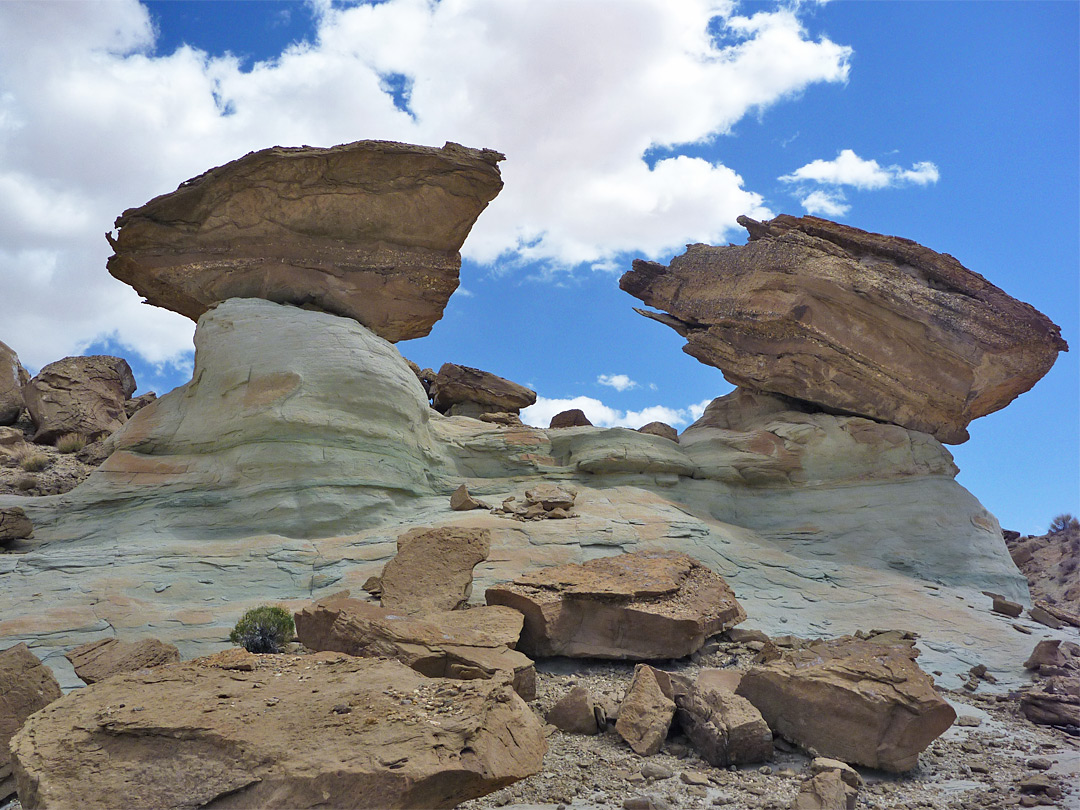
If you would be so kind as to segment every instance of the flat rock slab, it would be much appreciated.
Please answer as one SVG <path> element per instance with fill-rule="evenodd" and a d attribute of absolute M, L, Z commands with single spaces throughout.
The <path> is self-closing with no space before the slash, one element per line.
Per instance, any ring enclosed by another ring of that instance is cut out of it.
<path fill-rule="evenodd" d="M 933 680 L 916 665 L 917 651 L 907 644 L 884 644 L 847 637 L 813 644 L 807 648 L 785 651 L 780 659 L 750 669 L 740 681 L 736 692 L 755 706 L 773 731 L 801 746 L 815 749 L 820 755 L 893 772 L 903 772 L 917 766 L 919 753 L 953 724 L 957 713 L 934 689 Z"/>
<path fill-rule="evenodd" d="M 700 648 L 706 639 L 744 620 L 746 615 L 722 577 L 684 553 L 647 551 L 596 559 L 585 563 L 548 567 L 516 578 L 512 583 L 494 586 L 486 591 L 488 604 L 512 607 L 524 614 L 525 621 L 519 648 L 533 658 L 559 656 L 643 660 L 685 657 Z"/>
<path fill-rule="evenodd" d="M 15 780 L 12 774 L 12 760 L 8 745 L 11 738 L 20 728 L 29 716 L 62 696 L 61 689 L 51 670 L 39 660 L 23 642 L 0 652 L 0 802 L 15 791 Z"/>
<path fill-rule="evenodd" d="M 13 741 L 15 767 L 22 806 L 46 809 L 77 806 L 86 810 L 123 807 L 183 808 L 212 806 L 275 808 L 450 808 L 539 772 L 546 747 L 541 723 L 512 689 L 508 679 L 461 681 L 426 678 L 395 661 L 359 659 L 332 652 L 305 656 L 260 656 L 250 671 L 215 666 L 213 657 L 159 668 L 151 672 L 120 675 L 69 695 L 34 716 Z"/>
<path fill-rule="evenodd" d="M 179 661 L 180 653 L 176 646 L 151 637 L 132 642 L 121 641 L 115 638 L 108 638 L 78 646 L 66 654 L 76 673 L 88 685 L 120 673 L 136 671 Z"/>
<path fill-rule="evenodd" d="M 928 433 L 948 444 L 967 440 L 966 426 L 974 419 L 1001 409 L 1040 380 L 1067 346 L 1055 324 L 1031 306 L 1013 298 L 954 259 L 905 239 L 872 233 L 811 216 L 798 218 L 782 215 L 762 224 L 741 216 L 739 220 L 751 234 L 745 246 L 692 245 L 669 266 L 638 260 L 620 281 L 620 288 L 665 313 L 638 312 L 673 328 L 688 341 L 683 350 L 704 363 L 718 367 L 734 385 L 781 394 Z"/>
<path fill-rule="evenodd" d="M 51 443 L 64 434 L 80 434 L 91 440 L 112 434 L 127 421 L 125 403 L 138 387 L 127 361 L 117 357 L 97 355 L 65 358 L 45 366 L 22 390 L 25 403 L 36 429 L 33 441 L 40 443 Z"/>
<path fill-rule="evenodd" d="M 514 610 L 498 607 L 487 607 L 431 613 L 420 617 L 407 615 L 359 600 L 347 598 L 329 598 L 304 608 L 295 614 L 297 639 L 311 650 L 342 652 L 353 656 L 394 658 L 426 676 L 469 679 L 492 678 L 502 671 L 510 675 L 519 694 L 530 700 L 535 697 L 535 671 L 532 660 L 514 648 L 522 629 L 522 616 Z"/>
<path fill-rule="evenodd" d="M 180 187 L 118 217 L 109 273 L 134 287 L 148 302 L 197 320 L 208 309 L 229 298 L 263 298 L 354 318 L 383 338 L 393 341 L 427 336 L 458 284 L 459 250 L 477 217 L 503 187 L 497 166 L 503 155 L 450 143 L 438 148 L 379 141 L 362 141 L 328 148 L 274 147 L 257 151 L 184 182 Z"/>
<path fill-rule="evenodd" d="M 447 527 L 414 529 L 398 537 L 398 553 L 385 567 L 381 576 L 381 602 L 383 607 L 412 614 L 420 614 L 453 610 L 466 603 L 471 595 L 474 567 L 487 558 L 490 551 L 491 535 L 487 528 Z"/>

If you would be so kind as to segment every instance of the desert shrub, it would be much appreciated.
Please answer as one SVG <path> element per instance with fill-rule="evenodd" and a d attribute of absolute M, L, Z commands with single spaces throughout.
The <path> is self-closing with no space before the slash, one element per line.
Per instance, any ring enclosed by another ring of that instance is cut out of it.
<path fill-rule="evenodd" d="M 56 441 L 55 446 L 58 452 L 65 454 L 77 453 L 83 449 L 87 444 L 87 440 L 86 436 L 76 433 L 68 433 L 60 436 Z"/>
<path fill-rule="evenodd" d="M 19 451 L 15 454 L 15 458 L 20 468 L 27 472 L 35 472 L 43 470 L 50 464 L 50 460 L 48 456 L 42 452 L 32 447 L 28 447 Z"/>
<path fill-rule="evenodd" d="M 23 491 L 28 491 L 37 487 L 39 482 L 35 475 L 23 475 L 15 480 L 14 485 L 16 490 Z"/>
<path fill-rule="evenodd" d="M 1049 533 L 1054 534 L 1060 533 L 1071 529 L 1075 530 L 1080 527 L 1080 521 L 1073 515 L 1066 513 L 1055 516 L 1050 524 Z"/>
<path fill-rule="evenodd" d="M 293 639 L 295 629 L 292 617 L 288 611 L 278 606 L 260 606 L 245 613 L 235 626 L 229 637 L 232 642 L 253 653 L 279 653 L 284 649 L 284 645 Z"/>

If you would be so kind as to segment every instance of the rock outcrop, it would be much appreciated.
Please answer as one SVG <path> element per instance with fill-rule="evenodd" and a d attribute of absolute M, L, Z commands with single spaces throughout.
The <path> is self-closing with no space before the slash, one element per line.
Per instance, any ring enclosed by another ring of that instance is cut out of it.
<path fill-rule="evenodd" d="M 640 260 L 620 280 L 621 289 L 668 314 L 637 311 L 673 328 L 688 341 L 684 350 L 704 363 L 718 367 L 732 384 L 808 401 L 839 412 L 857 414 L 929 434 L 948 444 L 967 440 L 966 426 L 974 419 L 1002 408 L 1037 382 L 1067 347 L 1058 327 L 1031 306 L 1014 299 L 954 259 L 904 239 L 876 234 L 817 218 L 782 216 L 762 223 L 740 216 L 751 237 L 745 246 L 692 245 L 668 267 Z"/>
<path fill-rule="evenodd" d="M 474 567 L 487 558 L 490 551 L 490 532 L 486 529 L 462 527 L 415 528 L 398 537 L 398 553 L 385 567 L 381 575 L 381 602 L 383 607 L 412 615 L 453 610 L 466 604 L 472 592 Z"/>
<path fill-rule="evenodd" d="M 550 421 L 548 427 L 551 429 L 557 429 L 575 427 L 592 426 L 591 422 L 581 409 L 570 409 L 559 413 L 553 416 Z"/>
<path fill-rule="evenodd" d="M 91 441 L 111 434 L 127 422 L 125 404 L 136 389 L 136 383 L 128 363 L 119 357 L 100 356 L 68 357 L 45 366 L 23 389 L 24 402 L 36 428 L 33 442 L 52 443 L 63 434 L 81 434 Z"/>
<path fill-rule="evenodd" d="M 21 364 L 15 351 L 0 341 L 0 426 L 11 425 L 17 420 L 24 406 L 22 387 L 29 380 L 29 376 Z"/>
<path fill-rule="evenodd" d="M 675 552 L 638 552 L 593 560 L 580 565 L 555 566 L 518 577 L 511 583 L 486 589 L 487 603 L 512 607 L 526 616 L 519 648 L 533 658 L 556 656 L 644 660 L 685 657 L 700 648 L 706 639 L 742 621 L 747 616 L 722 578 L 689 556 Z"/>
<path fill-rule="evenodd" d="M 951 726 L 957 715 L 951 706 L 934 691 L 933 682 L 914 662 L 918 652 L 908 645 L 844 638 L 812 644 L 805 648 L 786 651 L 780 659 L 751 668 L 742 678 L 736 692 L 757 707 L 771 729 L 794 743 L 815 750 L 823 756 L 894 772 L 908 771 L 917 764 L 919 753 Z"/>
<path fill-rule="evenodd" d="M 393 658 L 426 676 L 468 679 L 492 678 L 502 671 L 510 676 L 517 692 L 530 701 L 535 695 L 535 670 L 531 659 L 514 649 L 521 632 L 522 617 L 514 611 L 497 607 L 482 607 L 466 610 L 430 613 L 420 617 L 410 617 L 357 599 L 330 597 L 309 605 L 295 614 L 296 638 L 311 650 L 342 652 L 352 656 Z"/>
<path fill-rule="evenodd" d="M 162 667 L 151 672 L 120 675 L 65 696 L 34 716 L 12 742 L 16 776 L 23 806 L 41 808 L 77 806 L 86 810 L 125 807 L 181 808 L 213 806 L 284 808 L 451 808 L 538 772 L 546 749 L 541 723 L 511 688 L 508 679 L 461 681 L 426 678 L 394 661 L 358 659 L 331 652 L 308 656 L 257 656 L 250 671 L 215 666 L 213 658 Z"/>
<path fill-rule="evenodd" d="M 432 404 L 437 410 L 448 415 L 459 415 L 476 417 L 489 413 L 518 413 L 521 409 L 536 403 L 536 392 L 492 373 L 451 363 L 445 363 L 440 369 L 431 387 Z"/>
<path fill-rule="evenodd" d="M 117 674 L 137 671 L 180 661 L 180 655 L 177 646 L 152 638 L 147 638 L 132 642 L 125 642 L 115 638 L 108 638 L 78 646 L 65 655 L 73 667 L 76 675 L 89 685 Z"/>
<path fill-rule="evenodd" d="M 115 253 L 108 261 L 109 273 L 134 287 L 148 302 L 198 320 L 209 308 L 230 298 L 261 298 L 354 318 L 388 341 L 424 337 L 439 318 L 458 283 L 460 248 L 476 219 L 503 187 L 496 164 L 504 157 L 495 151 L 472 149 L 448 142 L 442 149 L 379 141 L 361 141 L 329 148 L 271 148 L 252 153 L 185 182 L 178 188 L 116 218 L 118 237 L 109 239 Z"/>
<path fill-rule="evenodd" d="M 29 716 L 61 697 L 62 692 L 51 670 L 40 661 L 22 642 L 0 652 L 0 802 L 15 792 L 15 780 L 12 774 L 12 760 L 9 748 L 9 740 L 20 728 Z"/>

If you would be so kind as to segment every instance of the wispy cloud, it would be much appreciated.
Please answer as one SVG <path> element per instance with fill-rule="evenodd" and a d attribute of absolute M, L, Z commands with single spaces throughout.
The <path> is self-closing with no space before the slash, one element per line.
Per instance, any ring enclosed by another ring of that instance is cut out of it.
<path fill-rule="evenodd" d="M 611 387 L 620 392 L 638 387 L 638 383 L 633 380 L 624 374 L 607 375 L 598 375 L 597 382 L 601 385 Z"/>
<path fill-rule="evenodd" d="M 789 183 L 809 182 L 839 186 L 851 186 L 858 189 L 879 189 L 907 184 L 925 185 L 937 182 L 940 175 L 936 165 L 928 161 L 915 163 L 910 170 L 897 165 L 881 166 L 876 160 L 860 158 L 852 149 L 843 149 L 834 160 L 827 161 L 819 159 L 801 167 L 790 174 L 781 176 L 779 180 Z"/>

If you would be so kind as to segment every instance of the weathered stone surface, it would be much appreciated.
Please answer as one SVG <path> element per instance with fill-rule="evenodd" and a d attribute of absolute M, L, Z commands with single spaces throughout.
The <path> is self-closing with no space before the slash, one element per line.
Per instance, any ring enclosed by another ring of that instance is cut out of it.
<path fill-rule="evenodd" d="M 1037 383 L 1067 346 L 1057 326 L 1031 306 L 1014 299 L 952 258 L 905 239 L 870 233 L 811 216 L 798 218 L 783 215 L 762 224 L 740 216 L 751 237 L 746 246 L 692 245 L 669 266 L 639 260 L 620 281 L 621 288 L 667 315 L 638 311 L 675 329 L 688 341 L 684 350 L 704 363 L 718 367 L 732 384 L 781 394 L 928 433 L 949 444 L 966 441 L 969 421 L 1000 409 Z"/>
<path fill-rule="evenodd" d="M 0 544 L 31 537 L 33 533 L 33 525 L 22 508 L 15 506 L 10 507 L 0 507 Z"/>
<path fill-rule="evenodd" d="M 29 376 L 21 364 L 15 351 L 0 341 L 0 427 L 12 424 L 17 420 L 24 406 L 22 387 L 28 380 Z"/>
<path fill-rule="evenodd" d="M 109 273 L 134 287 L 149 302 L 197 320 L 211 307 L 230 298 L 262 298 L 353 318 L 390 342 L 428 335 L 458 284 L 459 250 L 477 217 L 503 187 L 496 164 L 504 157 L 490 150 L 477 150 L 450 143 L 437 148 L 378 141 L 361 141 L 329 148 L 271 148 L 252 153 L 183 183 L 178 189 L 117 217 L 118 238 L 109 240 L 115 252 L 108 262 Z"/>
<path fill-rule="evenodd" d="M 509 609 L 488 607 L 428 614 L 422 617 L 411 617 L 359 600 L 347 598 L 328 598 L 301 609 L 294 616 L 298 641 L 310 649 L 340 652 L 359 657 L 391 657 L 430 677 L 445 677 L 462 679 L 491 678 L 501 671 L 509 673 L 519 694 L 530 701 L 535 696 L 535 671 L 531 659 L 513 648 L 521 632 L 521 615 Z"/>
<path fill-rule="evenodd" d="M 649 756 L 658 753 L 665 740 L 676 710 L 672 686 L 668 674 L 644 664 L 638 664 L 631 685 L 619 708 L 619 714 L 615 727 L 616 731 L 638 755 Z"/>
<path fill-rule="evenodd" d="M 24 400 L 37 431 L 32 440 L 39 443 L 53 443 L 59 436 L 70 433 L 82 434 L 91 440 L 113 433 L 127 421 L 125 403 L 137 387 L 130 368 L 125 360 L 113 356 L 98 356 L 69 357 L 45 366 L 23 389 Z"/>
<path fill-rule="evenodd" d="M 487 590 L 487 604 L 510 606 L 526 615 L 519 648 L 535 658 L 559 655 L 581 658 L 616 658 L 634 660 L 683 657 L 699 649 L 706 639 L 724 631 L 747 617 L 724 580 L 691 557 L 677 552 L 639 552 L 594 560 L 578 565 L 564 565 L 540 570 Z"/>
<path fill-rule="evenodd" d="M 450 808 L 539 772 L 546 747 L 540 722 L 512 690 L 506 677 L 468 682 L 426 678 L 394 661 L 357 659 L 329 652 L 308 656 L 258 656 L 253 671 L 220 668 L 210 659 L 165 666 L 149 672 L 120 675 L 65 696 L 34 716 L 12 742 L 20 797 L 25 807 L 52 808 L 77 806 L 89 810 L 124 807 L 183 808 L 213 806 L 283 808 Z"/>
<path fill-rule="evenodd" d="M 64 656 L 70 661 L 78 677 L 89 685 L 117 674 L 141 670 L 179 661 L 180 655 L 177 646 L 152 638 L 147 638 L 132 642 L 125 642 L 115 638 L 108 638 L 78 646 Z"/>
<path fill-rule="evenodd" d="M 773 741 L 772 732 L 760 713 L 749 701 L 735 693 L 739 679 L 738 674 L 723 670 L 702 670 L 697 679 L 680 684 L 673 681 L 677 709 L 676 719 L 701 757 L 715 767 L 763 762 L 771 760 L 773 755 Z"/>
<path fill-rule="evenodd" d="M 1020 704 L 1020 711 L 1031 722 L 1042 725 L 1067 726 L 1080 727 L 1080 679 L 1073 675 L 1059 675 L 1047 678 L 1035 687 L 1024 691 L 1021 695 Z"/>
<path fill-rule="evenodd" d="M 894 772 L 908 771 L 918 763 L 918 754 L 951 725 L 957 714 L 934 690 L 932 680 L 915 663 L 916 650 L 905 644 L 892 645 L 846 638 L 816 643 L 808 648 L 785 651 L 781 659 L 751 668 L 740 682 L 736 693 L 748 699 L 761 713 L 770 728 L 796 744 L 816 750 L 821 755 Z"/>
<path fill-rule="evenodd" d="M 554 704 L 545 716 L 546 721 L 564 732 L 587 735 L 594 735 L 603 730 L 603 725 L 598 720 L 598 715 L 602 717 L 603 711 L 590 691 L 582 686 L 575 686 L 570 692 Z"/>
<path fill-rule="evenodd" d="M 669 477 L 673 475 L 691 477 L 697 473 L 694 463 L 678 446 L 665 438 L 625 428 L 612 428 L 596 431 L 569 431 L 551 436 L 552 451 L 556 458 L 579 471 L 596 475 L 639 474 Z"/>
<path fill-rule="evenodd" d="M 1062 667 L 1067 663 L 1068 657 L 1062 649 L 1060 639 L 1045 639 L 1038 642 L 1023 665 L 1026 670 L 1037 670 L 1044 666 Z"/>
<path fill-rule="evenodd" d="M 129 419 L 139 410 L 155 401 L 157 398 L 156 392 L 150 392 L 130 399 L 125 402 L 125 413 Z"/>
<path fill-rule="evenodd" d="M 669 424 L 658 421 L 653 421 L 637 429 L 639 433 L 659 436 L 670 440 L 676 443 L 679 441 L 677 430 Z"/>
<path fill-rule="evenodd" d="M 792 810 L 855 810 L 857 797 L 857 789 L 845 782 L 839 770 L 827 769 L 817 773 L 802 783 L 799 792 L 791 806 Z"/>
<path fill-rule="evenodd" d="M 475 406 L 477 417 L 480 413 L 495 412 L 517 413 L 520 409 L 535 404 L 537 392 L 491 373 L 470 367 L 445 362 L 440 369 L 432 386 L 431 393 L 434 407 L 441 412 L 449 412 L 453 406 L 464 404 Z M 475 415 L 471 413 L 452 413 L 449 415 Z"/>
<path fill-rule="evenodd" d="M 471 595 L 474 567 L 487 558 L 490 551 L 491 534 L 487 529 L 460 527 L 415 528 L 399 537 L 397 554 L 385 567 L 381 575 L 381 602 L 383 607 L 413 615 L 452 610 L 465 604 Z"/>
<path fill-rule="evenodd" d="M 552 417 L 549 424 L 549 429 L 557 429 L 573 427 L 592 426 L 591 422 L 581 409 L 571 409 L 558 413 Z"/>
<path fill-rule="evenodd" d="M 842 761 L 826 757 L 817 756 L 810 761 L 810 771 L 814 775 L 830 771 L 836 771 L 844 783 L 854 788 L 860 788 L 863 784 L 863 780 L 859 773 L 853 767 Z"/>
<path fill-rule="evenodd" d="M 461 484 L 459 488 L 451 495 L 450 502 L 451 509 L 455 511 L 469 511 L 479 509 L 489 509 L 492 507 L 470 495 L 467 484 Z"/>
<path fill-rule="evenodd" d="M 52 672 L 22 642 L 0 652 L 0 802 L 15 791 L 15 781 L 12 775 L 12 760 L 8 744 L 10 739 L 20 728 L 29 716 L 61 697 L 61 690 Z"/>

